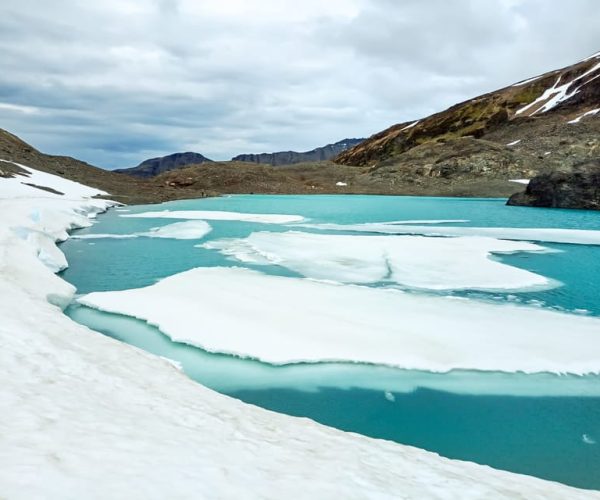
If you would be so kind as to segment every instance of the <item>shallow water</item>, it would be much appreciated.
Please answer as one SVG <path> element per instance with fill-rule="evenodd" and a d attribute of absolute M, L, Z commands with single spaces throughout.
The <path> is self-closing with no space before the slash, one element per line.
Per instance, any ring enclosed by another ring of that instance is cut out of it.
<path fill-rule="evenodd" d="M 536 375 L 456 372 L 435 374 L 364 365 L 324 364 L 275 367 L 249 360 L 211 353 L 172 341 L 141 321 L 75 306 L 67 311 L 74 319 L 115 338 L 180 362 L 189 376 L 217 390 L 261 406 L 292 415 L 307 416 L 328 425 L 421 447 L 441 454 L 589 488 L 600 488 L 600 403 L 600 377 L 570 377 L 545 374 Z M 466 227 L 538 227 L 600 230 L 600 214 L 587 211 L 548 210 L 504 206 L 504 200 L 358 196 L 247 196 L 173 202 L 159 206 L 135 206 L 101 215 L 94 227 L 77 232 L 130 234 L 177 221 L 168 219 L 123 218 L 119 215 L 160 210 L 221 210 L 260 213 L 297 214 L 309 218 L 311 223 L 349 224 L 404 220 L 467 219 Z M 254 231 L 289 231 L 294 226 L 228 221 L 208 221 L 214 230 L 201 240 L 117 239 L 69 240 L 61 246 L 71 266 L 62 276 L 78 287 L 78 293 L 105 290 L 118 290 L 148 285 L 161 278 L 198 266 L 242 266 L 216 251 L 193 247 L 198 243 L 221 238 L 244 238 Z M 501 261 L 560 281 L 563 285 L 554 289 L 523 292 L 491 292 L 457 291 L 453 294 L 486 300 L 518 302 L 531 305 L 600 315 L 600 246 L 541 244 L 561 252 L 540 254 L 522 253 L 494 257 Z M 244 265 L 268 274 L 299 276 L 284 267 Z"/>

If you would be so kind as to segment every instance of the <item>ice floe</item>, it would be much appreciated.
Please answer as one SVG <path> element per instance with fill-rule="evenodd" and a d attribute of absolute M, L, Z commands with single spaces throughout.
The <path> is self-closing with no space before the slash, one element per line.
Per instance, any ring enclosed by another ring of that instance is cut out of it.
<path fill-rule="evenodd" d="M 365 362 L 418 370 L 441 371 L 459 369 L 533 373 L 542 372 L 583 374 L 600 372 L 600 319 L 520 306 L 490 303 L 453 297 L 434 297 L 394 290 L 328 283 L 305 279 L 265 275 L 249 269 L 233 268 L 197 268 L 164 279 L 149 287 L 113 292 L 95 292 L 77 299 L 82 304 L 108 312 L 124 314 L 148 321 L 174 340 L 198 346 L 208 351 L 239 355 L 274 364 L 333 361 Z"/>
<path fill-rule="evenodd" d="M 215 249 L 244 263 L 281 265 L 310 278 L 355 283 L 391 282 L 414 288 L 437 290 L 460 289 L 496 290 L 517 290 L 555 286 L 553 282 L 542 276 L 489 259 L 492 253 L 539 252 L 548 251 L 544 247 L 524 242 L 516 242 L 483 237 L 434 238 L 419 236 L 383 236 L 331 235 L 291 231 L 286 233 L 274 232 L 255 232 L 246 238 L 209 241 L 199 246 L 208 249 Z"/>
<path fill-rule="evenodd" d="M 191 220 L 189 221 L 174 223 L 159 227 L 153 228 L 148 231 L 140 232 L 129 234 L 116 234 L 94 233 L 78 235 L 73 235 L 72 239 L 128 239 L 142 237 L 189 240 L 194 239 L 201 239 L 212 230 L 211 226 L 206 222 L 202 220 Z"/>
<path fill-rule="evenodd" d="M 166 210 L 160 211 L 126 214 L 119 217 L 144 218 L 156 218 L 187 219 L 192 220 L 196 219 L 203 220 L 238 221 L 274 224 L 283 224 L 303 221 L 304 217 L 297 215 L 275 214 L 256 214 L 232 212 L 220 211 L 205 211 L 189 210 L 175 211 Z"/>
<path fill-rule="evenodd" d="M 355 363 L 318 363 L 277 366 L 231 356 L 214 356 L 201 349 L 172 341 L 159 332 L 157 328 L 137 319 L 117 314 L 111 314 L 87 307 L 81 306 L 70 309 L 70 316 L 93 329 L 113 332 L 122 340 L 141 348 L 155 349 L 158 344 L 161 353 L 192 377 L 217 390 L 230 393 L 245 390 L 261 390 L 281 388 L 312 392 L 325 388 L 349 389 L 358 388 L 399 393 L 410 393 L 422 388 L 466 395 L 504 395 L 534 397 L 600 397 L 600 375 L 585 376 L 545 373 L 530 374 L 455 370 L 443 373 L 409 370 Z"/>
<path fill-rule="evenodd" d="M 89 218 L 111 205 L 111 201 L 82 199 L 72 200 L 33 188 L 25 196 L 13 179 L 0 179 L 0 367 L 0 496 L 8 498 L 283 498 L 350 498 L 406 496 L 416 498 L 513 498 L 521 496 L 555 499 L 600 498 L 600 494 L 446 458 L 415 448 L 338 431 L 312 422 L 266 411 L 211 391 L 187 378 L 171 363 L 94 332 L 63 315 L 59 307 L 68 305 L 75 288 L 52 273 L 39 259 L 41 241 L 48 245 L 66 238 L 68 230 L 89 225 Z M 235 305 L 221 303 L 230 317 L 237 314 Z M 21 235 L 39 233 L 35 240 Z M 253 289 L 256 299 L 262 291 Z"/>
<path fill-rule="evenodd" d="M 382 223 L 342 224 L 323 223 L 319 224 L 297 224 L 296 227 L 334 231 L 348 231 L 369 233 L 417 235 L 451 237 L 468 236 L 483 236 L 493 238 L 518 241 L 527 241 L 590 245 L 600 245 L 600 230 L 588 230 L 553 228 L 513 228 L 491 227 L 470 227 L 402 225 L 401 224 L 380 222 Z"/>

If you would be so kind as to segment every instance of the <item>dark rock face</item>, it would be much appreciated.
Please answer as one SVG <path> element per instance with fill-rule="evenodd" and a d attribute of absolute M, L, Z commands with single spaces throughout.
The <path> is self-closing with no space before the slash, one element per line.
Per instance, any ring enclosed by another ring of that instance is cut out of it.
<path fill-rule="evenodd" d="M 156 176 L 162 173 L 176 169 L 183 168 L 193 164 L 201 164 L 207 162 L 213 161 L 198 153 L 189 152 L 177 153 L 162 157 L 145 160 L 137 166 L 132 168 L 114 170 L 117 172 L 143 178 L 148 178 Z"/>
<path fill-rule="evenodd" d="M 341 153 L 355 146 L 365 139 L 344 139 L 344 140 L 305 152 L 286 151 L 282 152 L 254 154 L 242 154 L 233 158 L 232 161 L 248 162 L 260 164 L 279 165 L 287 165 L 305 162 L 324 161 L 332 159 Z"/>
<path fill-rule="evenodd" d="M 507 205 L 560 208 L 585 209 L 600 210 L 600 159 L 594 159 L 563 169 L 541 174 L 531 180 L 525 192 L 514 194 L 508 201 Z"/>

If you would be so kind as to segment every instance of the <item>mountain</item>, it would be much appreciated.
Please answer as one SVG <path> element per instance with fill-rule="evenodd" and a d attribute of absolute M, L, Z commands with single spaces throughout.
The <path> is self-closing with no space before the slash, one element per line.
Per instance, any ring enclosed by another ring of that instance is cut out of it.
<path fill-rule="evenodd" d="M 531 178 L 539 173 L 566 167 L 600 156 L 600 52 L 570 66 L 540 75 L 499 90 L 460 103 L 446 110 L 418 120 L 398 124 L 376 134 L 354 147 L 338 155 L 334 160 L 337 164 L 367 167 L 372 183 L 419 188 L 426 191 L 428 186 L 456 186 L 459 192 L 465 190 L 472 183 L 496 183 L 501 180 Z"/>
<path fill-rule="evenodd" d="M 307 162 L 323 161 L 332 159 L 344 151 L 355 146 L 365 139 L 355 139 L 345 139 L 338 142 L 321 147 L 305 152 L 286 151 L 281 152 L 254 154 L 241 154 L 233 158 L 232 161 L 248 162 L 260 164 L 266 164 L 278 166 Z"/>
<path fill-rule="evenodd" d="M 115 170 L 115 172 L 122 173 L 141 178 L 150 178 L 165 172 L 186 167 L 193 164 L 200 164 L 213 161 L 200 154 L 192 152 L 183 152 L 146 160 L 135 167 Z"/>

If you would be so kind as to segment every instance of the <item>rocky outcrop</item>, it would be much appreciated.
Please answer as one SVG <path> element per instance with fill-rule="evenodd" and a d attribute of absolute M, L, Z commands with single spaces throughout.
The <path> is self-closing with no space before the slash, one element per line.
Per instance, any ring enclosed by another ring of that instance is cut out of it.
<path fill-rule="evenodd" d="M 186 152 L 182 153 L 176 153 L 162 157 L 149 159 L 144 161 L 135 167 L 115 170 L 115 172 L 123 173 L 129 175 L 142 178 L 148 178 L 153 177 L 165 172 L 186 167 L 193 164 L 200 164 L 213 161 L 200 154 L 192 152 Z"/>
<path fill-rule="evenodd" d="M 541 174 L 532 179 L 524 192 L 515 194 L 508 200 L 508 205 L 557 208 L 584 209 L 600 210 L 600 158 L 574 165 L 570 167 Z"/>
<path fill-rule="evenodd" d="M 305 152 L 288 151 L 271 153 L 251 154 L 242 154 L 233 158 L 232 161 L 248 162 L 260 164 L 265 164 L 277 166 L 282 165 L 287 165 L 306 162 L 324 161 L 332 159 L 344 151 L 355 146 L 365 139 L 344 139 L 344 140 Z"/>

